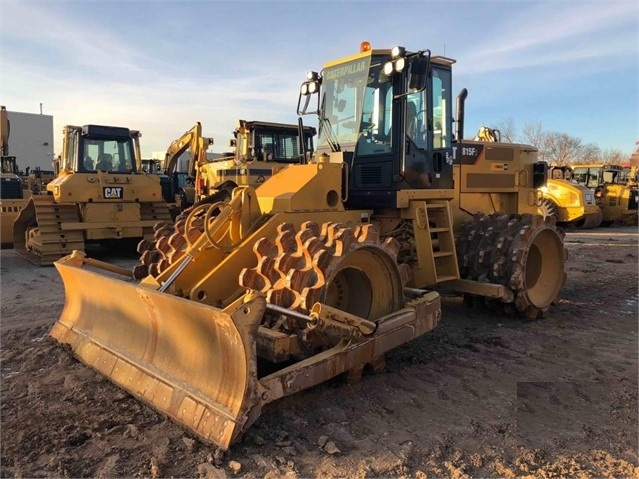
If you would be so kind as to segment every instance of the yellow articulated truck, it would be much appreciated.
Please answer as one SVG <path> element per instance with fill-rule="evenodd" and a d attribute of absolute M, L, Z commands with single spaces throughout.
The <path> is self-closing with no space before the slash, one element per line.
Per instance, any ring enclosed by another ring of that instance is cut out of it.
<path fill-rule="evenodd" d="M 139 173 L 140 163 L 139 132 L 120 127 L 95 125 L 75 126 L 64 126 L 63 150 L 61 158 L 57 160 L 57 177 L 46 185 L 47 195 L 33 195 L 15 220 L 13 234 L 15 251 L 36 264 L 47 265 L 75 250 L 83 251 L 86 243 L 130 238 L 153 237 L 153 228 L 158 221 L 170 221 L 168 206 L 163 200 L 159 176 Z"/>
<path fill-rule="evenodd" d="M 342 374 L 356 381 L 368 365 L 374 371 L 383 370 L 386 352 L 433 330 L 443 315 L 439 287 L 462 279 L 478 293 L 510 306 L 531 320 L 545 316 L 565 280 L 565 251 L 561 233 L 540 215 L 476 215 L 464 229 L 466 251 L 457 248 L 451 202 L 454 198 L 453 161 L 452 60 L 424 50 L 374 49 L 365 41 L 359 52 L 325 64 L 321 72 L 310 72 L 299 91 L 298 113 L 319 115 L 317 148 L 309 162 L 288 165 L 256 186 L 240 185 L 233 189 L 230 199 L 207 205 L 203 218 L 203 233 L 182 238 L 188 246 L 157 276 L 150 275 L 139 281 L 107 275 L 86 264 L 86 255 L 78 251 L 55 262 L 65 287 L 66 306 L 50 333 L 58 341 L 68 345 L 81 360 L 109 377 L 115 383 L 197 434 L 203 440 L 226 450 L 256 421 L 267 404 Z"/>

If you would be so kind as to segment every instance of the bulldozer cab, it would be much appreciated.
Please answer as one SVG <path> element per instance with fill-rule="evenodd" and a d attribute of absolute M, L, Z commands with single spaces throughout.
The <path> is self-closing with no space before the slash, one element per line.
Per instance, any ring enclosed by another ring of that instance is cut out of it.
<path fill-rule="evenodd" d="M 318 156 L 324 153 L 331 156 L 331 161 L 344 161 L 348 166 L 348 207 L 393 208 L 397 206 L 397 191 L 409 189 L 452 189 L 453 130 L 451 65 L 456 61 L 440 56 L 431 57 L 430 51 L 409 52 L 400 46 L 390 50 L 373 50 L 365 41 L 359 54 L 326 64 L 320 73 L 310 72 L 301 87 L 298 103 L 298 114 L 318 113 L 319 129 L 317 144 Z M 317 104 L 312 101 L 313 95 L 317 95 Z"/>
<path fill-rule="evenodd" d="M 94 173 L 99 171 L 117 174 L 122 173 L 127 174 L 136 173 L 139 166 L 139 132 L 132 131 L 127 128 L 96 125 L 86 125 L 81 127 L 71 126 L 65 126 L 62 160 L 65 169 L 85 173 Z"/>

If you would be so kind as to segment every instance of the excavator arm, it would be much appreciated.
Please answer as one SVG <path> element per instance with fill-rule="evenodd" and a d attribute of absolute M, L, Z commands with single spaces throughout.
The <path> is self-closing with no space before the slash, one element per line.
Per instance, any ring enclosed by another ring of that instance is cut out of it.
<path fill-rule="evenodd" d="M 170 176 L 176 171 L 178 159 L 188 148 L 190 151 L 190 155 L 188 167 L 188 173 L 191 178 L 195 178 L 197 167 L 206 162 L 206 152 L 209 146 L 213 144 L 213 139 L 202 137 L 201 130 L 201 123 L 197 122 L 195 126 L 186 132 L 179 138 L 172 142 L 166 152 L 164 166 L 164 174 Z"/>
<path fill-rule="evenodd" d="M 8 140 L 9 136 L 9 129 L 10 125 L 9 123 L 7 111 L 5 106 L 0 106 L 0 146 L 1 156 L 8 156 L 9 154 Z"/>

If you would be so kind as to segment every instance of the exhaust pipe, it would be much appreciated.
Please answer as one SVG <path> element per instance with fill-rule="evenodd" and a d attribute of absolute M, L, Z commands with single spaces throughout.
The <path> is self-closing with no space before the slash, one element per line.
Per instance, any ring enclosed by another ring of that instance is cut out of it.
<path fill-rule="evenodd" d="M 468 92 L 466 88 L 463 88 L 457 97 L 456 112 L 457 112 L 456 123 L 456 129 L 455 137 L 458 142 L 463 141 L 464 127 L 465 101 L 468 95 Z"/>

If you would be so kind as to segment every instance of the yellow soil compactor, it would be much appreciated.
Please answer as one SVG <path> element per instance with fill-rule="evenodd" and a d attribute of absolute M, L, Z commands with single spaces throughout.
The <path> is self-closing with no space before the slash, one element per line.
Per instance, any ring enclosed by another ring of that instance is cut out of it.
<path fill-rule="evenodd" d="M 139 281 L 107 275 L 86 266 L 91 262 L 79 251 L 55 262 L 66 289 L 65 309 L 50 334 L 60 342 L 68 344 L 79 358 L 140 399 L 189 428 L 202 439 L 226 450 L 260 415 L 264 405 L 344 373 L 355 381 L 369 364 L 375 372 L 384 368 L 384 353 L 434 329 L 442 315 L 439 288 L 460 281 L 475 294 L 506 305 L 530 318 L 545 316 L 565 280 L 563 239 L 553 222 L 531 214 L 478 215 L 462 229 L 465 240 L 456 244 L 452 210 L 454 148 L 451 85 L 452 59 L 433 55 L 427 50 L 410 52 L 402 48 L 375 50 L 365 43 L 359 53 L 326 64 L 321 73 L 311 72 L 299 91 L 298 113 L 318 113 L 320 126 L 316 154 L 308 161 L 286 166 L 257 186 L 241 185 L 233 189 L 230 199 L 204 205 L 199 215 L 192 210 L 182 231 L 176 230 L 170 241 L 182 243 L 164 269 Z M 543 170 L 529 164 L 518 176 L 543 180 Z M 536 207 L 535 194 L 520 200 Z"/>
<path fill-rule="evenodd" d="M 639 189 L 636 182 L 636 169 L 634 173 L 634 181 L 632 177 L 632 169 L 625 169 L 619 165 L 589 164 L 575 165 L 572 174 L 572 181 L 589 188 L 593 188 L 595 192 L 595 198 L 603 213 L 602 226 L 609 226 L 614 223 L 629 224 L 637 224 L 639 209 Z"/>

